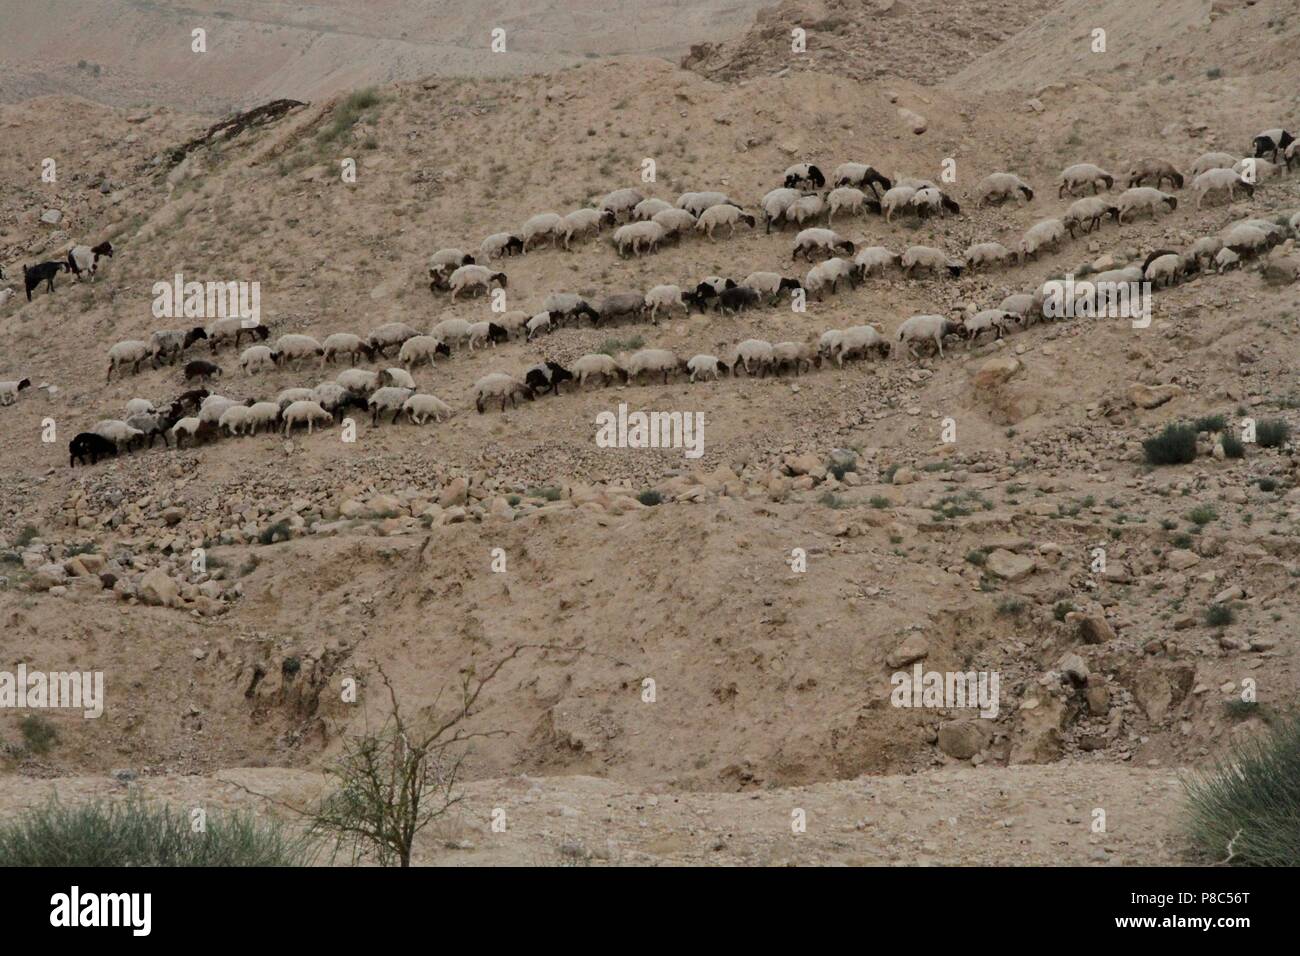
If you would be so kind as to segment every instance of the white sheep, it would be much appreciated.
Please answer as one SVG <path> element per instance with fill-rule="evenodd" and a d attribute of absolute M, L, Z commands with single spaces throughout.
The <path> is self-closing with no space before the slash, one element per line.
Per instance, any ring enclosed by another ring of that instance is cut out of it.
<path fill-rule="evenodd" d="M 217 423 L 218 429 L 223 430 L 230 435 L 238 435 L 242 433 L 248 421 L 251 411 L 251 407 L 244 404 L 233 404 L 224 410 Z M 280 409 L 277 404 L 276 411 Z"/>
<path fill-rule="evenodd" d="M 812 267 L 807 273 L 803 281 L 803 287 L 810 293 L 815 295 L 820 301 L 823 297 L 823 292 L 828 286 L 832 294 L 837 293 L 840 281 L 846 282 L 855 288 L 857 267 L 851 261 L 836 257 L 832 257 Z"/>
<path fill-rule="evenodd" d="M 1142 158 L 1135 162 L 1130 168 L 1127 179 L 1127 187 L 1142 185 L 1147 179 L 1154 180 L 1153 184 L 1159 189 L 1165 179 L 1169 179 L 1172 187 L 1181 189 L 1184 184 L 1184 178 L 1174 165 L 1166 160 L 1155 158 Z"/>
<path fill-rule="evenodd" d="M 106 439 L 115 443 L 119 451 L 144 434 L 142 430 L 130 426 L 124 420 L 100 420 L 91 428 L 92 432 Z"/>
<path fill-rule="evenodd" d="M 368 394 L 378 387 L 378 375 L 377 371 L 355 368 L 350 368 L 340 373 L 335 380 L 346 389 L 356 394 Z"/>
<path fill-rule="evenodd" d="M 219 319 L 206 326 L 204 330 L 210 351 L 215 353 L 220 345 L 230 340 L 237 348 L 246 334 L 254 341 L 267 339 L 270 332 L 269 328 L 261 323 L 237 317 L 228 317 Z"/>
<path fill-rule="evenodd" d="M 322 341 L 323 354 L 321 362 L 321 367 L 328 363 L 332 363 L 336 357 L 345 355 L 349 356 L 351 364 L 355 365 L 360 357 L 373 358 L 374 354 L 374 349 L 357 335 L 352 333 L 332 333 Z"/>
<path fill-rule="evenodd" d="M 454 345 L 458 346 L 463 344 L 469 339 L 471 323 L 466 320 L 457 318 L 442 320 L 433 326 L 429 335 L 450 346 Z"/>
<path fill-rule="evenodd" d="M 526 324 L 526 337 L 529 342 L 541 334 L 550 334 L 554 329 L 551 312 L 545 311 L 531 317 Z"/>
<path fill-rule="evenodd" d="M 475 292 L 479 290 L 488 291 L 493 283 L 503 288 L 507 286 L 507 275 L 503 272 L 494 272 L 484 266 L 476 265 L 466 265 L 458 268 L 450 275 L 449 286 L 453 302 L 461 292 Z"/>
<path fill-rule="evenodd" d="M 1217 237 L 1207 236 L 1196 239 L 1187 252 L 1188 257 L 1200 266 L 1203 258 L 1206 266 L 1223 247 L 1223 240 Z"/>
<path fill-rule="evenodd" d="M 492 338 L 492 327 L 496 323 L 486 320 L 470 324 L 467 335 L 467 344 L 470 351 L 474 350 L 479 346 L 486 344 L 495 346 L 496 340 Z"/>
<path fill-rule="evenodd" d="M 917 270 L 930 272 L 944 270 L 954 277 L 959 276 L 963 269 L 963 265 L 954 260 L 943 251 L 932 247 L 918 245 L 908 246 L 901 257 L 901 265 L 904 275 L 911 278 Z"/>
<path fill-rule="evenodd" d="M 845 186 L 833 189 L 828 196 L 829 209 L 828 214 L 828 225 L 832 224 L 834 215 L 838 212 L 843 211 L 856 215 L 860 215 L 866 211 L 869 200 L 863 191 L 854 187 Z"/>
<path fill-rule="evenodd" d="M 1255 184 L 1280 177 L 1286 169 L 1286 165 L 1281 163 L 1275 163 L 1262 158 L 1246 157 L 1237 161 L 1232 168 L 1246 182 Z"/>
<path fill-rule="evenodd" d="M 188 330 L 159 330 L 152 333 L 149 341 L 152 360 L 155 366 L 165 362 L 171 363 L 178 359 L 191 344 L 207 337 L 205 330 L 201 327 L 194 327 Z"/>
<path fill-rule="evenodd" d="M 1205 198 L 1212 193 L 1225 191 L 1229 202 L 1236 201 L 1236 190 L 1240 189 L 1249 196 L 1254 193 L 1254 185 L 1248 182 L 1237 172 L 1232 169 L 1219 167 L 1197 174 L 1192 183 L 1192 189 L 1196 195 L 1196 209 L 1200 209 Z"/>
<path fill-rule="evenodd" d="M 917 191 L 912 185 L 897 185 L 887 190 L 881 200 L 881 209 L 885 216 L 887 222 L 892 222 L 892 216 L 895 211 L 913 209 L 911 202 Z"/>
<path fill-rule="evenodd" d="M 484 411 L 486 402 L 492 399 L 500 399 L 502 412 L 505 411 L 506 401 L 510 402 L 511 408 L 515 407 L 516 399 L 520 397 L 530 401 L 534 398 L 532 390 L 522 381 L 512 375 L 504 373 L 490 373 L 477 380 L 472 389 L 475 399 L 475 408 L 481 415 Z"/>
<path fill-rule="evenodd" d="M 693 229 L 697 220 L 693 214 L 684 209 L 670 208 L 656 213 L 651 217 L 650 221 L 660 226 L 664 231 L 664 237 L 676 236 Z"/>
<path fill-rule="evenodd" d="M 132 398 L 126 403 L 125 408 L 126 414 L 128 418 L 133 415 L 142 414 L 148 414 L 156 411 L 156 406 L 150 400 L 141 398 Z M 0 383 L 1 386 L 7 383 Z"/>
<path fill-rule="evenodd" d="M 664 384 L 668 384 L 669 376 L 680 367 L 680 362 L 670 350 L 651 348 L 636 351 L 625 361 L 621 363 L 629 382 L 635 383 L 641 373 L 653 374 L 662 372 Z"/>
<path fill-rule="evenodd" d="M 394 386 L 413 390 L 417 387 L 413 378 L 404 368 L 386 368 L 379 373 L 378 380 L 381 386 Z"/>
<path fill-rule="evenodd" d="M 656 251 L 665 236 L 664 228 L 656 222 L 652 220 L 628 223 L 620 227 L 613 232 L 612 241 L 621 256 L 625 256 L 630 248 L 632 254 L 639 255 L 643 247 L 650 252 Z"/>
<path fill-rule="evenodd" d="M 1216 168 L 1224 168 L 1231 169 L 1237 161 L 1238 157 L 1229 153 L 1218 151 L 1204 153 L 1196 159 L 1190 168 L 1189 174 L 1194 177 L 1208 170 Z"/>
<path fill-rule="evenodd" d="M 801 255 L 810 262 L 812 250 L 821 250 L 832 256 L 841 251 L 851 255 L 855 250 L 854 244 L 830 229 L 818 228 L 809 228 L 801 231 L 795 236 L 792 258 L 797 258 Z"/>
<path fill-rule="evenodd" d="M 999 310 L 1012 313 L 1023 318 L 1032 310 L 1034 301 L 1033 295 L 1028 293 L 1018 293 L 1007 296 L 998 306 Z"/>
<path fill-rule="evenodd" d="M 274 368 L 276 363 L 273 351 L 270 347 L 263 345 L 254 345 L 244 350 L 239 359 L 239 364 L 244 373 L 250 375 L 265 368 Z"/>
<path fill-rule="evenodd" d="M 527 312 L 520 310 L 513 310 L 499 314 L 494 320 L 497 324 L 506 330 L 509 336 L 516 338 L 523 334 L 526 330 L 526 324 L 530 316 Z"/>
<path fill-rule="evenodd" d="M 386 355 L 388 349 L 394 347 L 400 347 L 406 340 L 420 334 L 416 329 L 402 322 L 390 322 L 382 325 L 370 332 L 367 338 L 367 345 L 375 352 L 382 356 Z"/>
<path fill-rule="evenodd" d="M 760 205 L 764 212 L 766 232 L 770 233 L 772 223 L 781 220 L 788 208 L 802 197 L 802 191 L 792 188 L 782 187 L 773 190 L 766 194 L 761 201 Z"/>
<path fill-rule="evenodd" d="M 707 191 L 703 192 L 690 192 L 682 194 L 675 203 L 677 207 L 687 210 L 697 217 L 701 215 L 705 210 L 712 206 L 729 203 L 737 206 L 725 193 L 714 191 Z"/>
<path fill-rule="evenodd" d="M 1013 258 L 1014 253 L 999 242 L 984 242 L 971 245 L 963 254 L 963 258 L 968 268 L 975 268 L 987 265 L 1005 265 Z"/>
<path fill-rule="evenodd" d="M 323 357 L 324 350 L 320 343 L 313 337 L 301 334 L 288 334 L 278 337 L 274 347 L 274 360 L 277 365 L 292 363 L 296 366 L 305 359 Z"/>
<path fill-rule="evenodd" d="M 1026 257 L 1037 258 L 1038 253 L 1044 249 L 1057 249 L 1066 232 L 1063 222 L 1059 219 L 1049 218 L 1036 223 L 1027 230 L 1023 237 L 1018 249 L 1019 261 L 1022 265 Z"/>
<path fill-rule="evenodd" d="M 801 342 L 787 341 L 776 343 L 772 346 L 773 366 L 775 371 L 779 373 L 787 368 L 792 369 L 797 377 L 804 369 L 810 370 L 817 364 L 818 354 L 813 345 Z"/>
<path fill-rule="evenodd" d="M 238 403 L 227 397 L 214 394 L 204 399 L 199 411 L 198 418 L 201 424 L 207 424 L 214 427 L 218 425 L 222 414 L 230 407 Z"/>
<path fill-rule="evenodd" d="M 1067 167 L 1062 173 L 1058 191 L 1058 198 L 1068 192 L 1073 195 L 1075 190 L 1088 186 L 1092 187 L 1094 194 L 1101 191 L 1100 184 L 1104 183 L 1104 187 L 1107 191 L 1114 185 L 1114 176 L 1094 164 L 1088 163 L 1078 163 Z"/>
<path fill-rule="evenodd" d="M 976 187 L 977 206 L 996 201 L 1001 202 L 1011 198 L 1031 201 L 1034 197 L 1033 190 L 1025 181 L 1015 174 L 1008 172 L 996 172 L 986 176 Z"/>
<path fill-rule="evenodd" d="M 583 387 L 589 379 L 599 376 L 604 385 L 615 379 L 626 380 L 626 373 L 616 360 L 610 356 L 602 353 L 590 353 L 581 357 L 573 364 L 572 371 L 578 387 Z"/>
<path fill-rule="evenodd" d="M 719 359 L 713 355 L 701 353 L 694 356 L 686 362 L 686 367 L 690 374 L 690 382 L 694 383 L 699 379 L 710 378 L 715 381 L 719 379 L 720 371 L 723 366 Z"/>
<path fill-rule="evenodd" d="M 770 302 L 775 303 L 784 289 L 795 290 L 803 287 L 799 280 L 785 277 L 776 272 L 758 271 L 749 274 L 743 281 L 741 285 L 751 288 L 762 294 L 770 296 Z"/>
<path fill-rule="evenodd" d="M 510 254 L 510 250 L 516 247 L 522 247 L 522 238 L 509 232 L 498 232 L 488 236 L 480 243 L 480 252 L 485 259 L 491 260 Z"/>
<path fill-rule="evenodd" d="M 282 434 L 288 435 L 295 425 L 306 424 L 308 436 L 312 433 L 315 424 L 319 423 L 323 425 L 333 424 L 333 416 L 322 408 L 317 402 L 310 400 L 300 400 L 292 403 L 284 410 L 282 419 L 283 423 Z"/>
<path fill-rule="evenodd" d="M 413 424 L 422 425 L 431 419 L 441 421 L 452 416 L 453 410 L 450 405 L 433 395 L 424 393 L 416 393 L 407 398 L 401 408 L 407 415 L 409 421 Z"/>
<path fill-rule="evenodd" d="M 826 203 L 819 194 L 804 195 L 788 205 L 784 211 L 783 217 L 786 221 L 801 225 L 816 218 L 826 211 Z"/>
<path fill-rule="evenodd" d="M 193 438 L 197 433 L 201 424 L 200 418 L 196 416 L 188 416 L 180 419 L 171 427 L 170 432 L 172 443 L 178 450 L 182 445 L 182 439 L 186 436 Z"/>
<path fill-rule="evenodd" d="M 405 402 L 414 392 L 414 388 L 395 386 L 382 386 L 371 394 L 366 402 L 372 417 L 372 425 L 377 425 L 380 415 L 392 412 L 392 423 L 396 424 Z"/>
<path fill-rule="evenodd" d="M 856 162 L 845 162 L 836 167 L 831 181 L 835 187 L 851 186 L 862 189 L 870 188 L 874 196 L 879 196 L 878 187 L 882 190 L 888 190 L 893 184 L 889 179 L 881 174 L 873 167 L 867 164 Z"/>
<path fill-rule="evenodd" d="M 466 264 L 471 264 L 475 261 L 474 257 L 457 248 L 451 247 L 438 250 L 430 258 L 428 262 L 428 271 L 431 278 L 443 277 L 454 269 Z"/>
<path fill-rule="evenodd" d="M 608 215 L 599 209 L 583 208 L 571 212 L 565 215 L 557 229 L 566 250 L 571 248 L 571 240 L 575 237 L 581 237 L 597 233 L 602 225 L 613 218 L 612 214 Z"/>
<path fill-rule="evenodd" d="M 910 204 L 923 219 L 933 215 L 943 215 L 947 213 L 960 214 L 960 206 L 936 187 L 926 187 L 916 191 L 911 199 Z"/>
<path fill-rule="evenodd" d="M 304 387 L 293 387 L 281 390 L 275 398 L 275 402 L 282 411 L 295 401 L 308 401 L 315 400 L 315 390 Z M 372 375 L 376 373 L 363 373 Z M 224 402 L 230 402 L 226 398 Z"/>
<path fill-rule="evenodd" d="M 10 287 L 0 288 L 0 311 L 4 308 L 9 299 L 13 297 L 15 293 L 14 289 Z"/>
<path fill-rule="evenodd" d="M 1013 324 L 1017 324 L 1015 314 L 997 309 L 985 309 L 967 317 L 963 323 L 963 328 L 968 338 L 968 348 L 973 347 L 981 333 L 991 330 L 995 333 L 995 339 L 1001 339 Z"/>
<path fill-rule="evenodd" d="M 901 324 L 897 333 L 897 342 L 907 342 L 907 351 L 915 358 L 919 358 L 913 343 L 933 341 L 937 346 L 939 357 L 943 357 L 942 338 L 948 335 L 960 331 L 960 326 L 942 316 L 929 314 L 913 315 Z"/>
<path fill-rule="evenodd" d="M 869 325 L 859 325 L 840 330 L 833 330 L 824 334 L 819 341 L 819 351 L 823 356 L 835 358 L 838 367 L 842 367 L 844 360 L 850 358 L 867 357 L 873 350 L 881 353 L 882 357 L 888 357 L 891 350 L 889 342 L 876 327 Z"/>
<path fill-rule="evenodd" d="M 869 246 L 862 249 L 854 256 L 854 262 L 859 267 L 860 275 L 869 276 L 877 272 L 882 275 L 888 267 L 900 265 L 901 259 L 901 254 L 897 254 L 882 246 Z"/>
<path fill-rule="evenodd" d="M 1160 288 L 1162 284 L 1166 286 L 1174 284 L 1187 270 L 1187 263 L 1180 254 L 1170 253 L 1156 257 L 1146 266 L 1145 279 L 1151 282 L 1154 288 Z"/>
<path fill-rule="evenodd" d="M 325 381 L 314 387 L 311 391 L 309 400 L 315 401 L 324 409 L 333 415 L 343 408 L 353 394 L 336 381 Z M 281 408 L 277 403 L 277 409 Z"/>
<path fill-rule="evenodd" d="M 1125 217 L 1141 211 L 1148 211 L 1154 219 L 1158 213 L 1159 208 L 1163 205 L 1171 212 L 1177 208 L 1178 199 L 1151 187 L 1133 187 L 1121 194 L 1117 202 L 1120 211 L 1117 218 L 1120 223 L 1125 222 Z"/>
<path fill-rule="evenodd" d="M 1117 219 L 1119 212 L 1119 208 L 1096 196 L 1089 196 L 1077 200 L 1069 206 L 1062 220 L 1071 237 L 1075 237 L 1075 229 L 1079 228 L 1082 232 L 1091 232 L 1099 227 L 1103 218 L 1107 215 Z"/>
<path fill-rule="evenodd" d="M 150 346 L 146 342 L 138 340 L 124 340 L 113 345 L 109 351 L 109 363 L 106 382 L 110 379 L 113 371 L 131 364 L 133 374 L 138 373 L 140 363 L 150 357 L 151 351 Z"/>
<path fill-rule="evenodd" d="M 1231 228 L 1224 237 L 1224 246 L 1240 256 L 1256 255 L 1270 247 L 1269 233 L 1257 226 L 1244 223 L 1239 223 Z"/>
<path fill-rule="evenodd" d="M 552 247 L 556 246 L 562 227 L 562 217 L 558 214 L 551 212 L 534 215 L 524 223 L 520 234 L 523 241 L 523 250 L 525 254 L 534 239 L 542 239 L 548 236 L 552 239 Z"/>
<path fill-rule="evenodd" d="M 714 231 L 718 226 L 725 225 L 729 228 L 728 237 L 734 236 L 735 226 L 738 222 L 742 222 L 752 228 L 756 225 L 755 217 L 745 212 L 737 206 L 725 204 L 710 207 L 701 214 L 696 224 L 696 230 L 705 233 L 712 242 L 714 238 Z"/>
<path fill-rule="evenodd" d="M 248 407 L 248 413 L 245 423 L 247 429 L 246 433 L 255 434 L 264 426 L 270 431 L 274 431 L 282 413 L 280 407 L 277 402 L 259 401 Z"/>
<path fill-rule="evenodd" d="M 616 217 L 624 213 L 630 213 L 645 197 L 640 191 L 634 188 L 627 187 L 615 190 L 606 195 L 602 200 L 599 207 L 600 211 L 611 213 Z"/>
<path fill-rule="evenodd" d="M 651 320 L 657 322 L 657 309 L 662 307 L 669 315 L 674 307 L 680 307 L 684 314 L 689 315 L 689 309 L 683 299 L 682 291 L 679 286 L 670 284 L 661 284 L 653 287 L 645 293 L 645 305 L 650 311 Z"/>
<path fill-rule="evenodd" d="M 1215 256 L 1216 272 L 1221 274 L 1232 269 L 1240 263 L 1240 256 L 1230 249 L 1225 247 L 1220 250 Z"/>
<path fill-rule="evenodd" d="M 18 399 L 20 392 L 30 387 L 31 383 L 29 377 L 16 380 L 0 381 L 0 406 L 8 406 L 14 404 Z M 131 402 L 128 402 L 128 416 L 132 413 Z"/>
<path fill-rule="evenodd" d="M 752 375 L 756 367 L 761 376 L 774 369 L 775 358 L 772 344 L 764 340 L 754 339 L 747 339 L 736 345 L 731 363 L 731 376 L 735 376 L 738 368 L 743 366 L 747 375 Z"/>

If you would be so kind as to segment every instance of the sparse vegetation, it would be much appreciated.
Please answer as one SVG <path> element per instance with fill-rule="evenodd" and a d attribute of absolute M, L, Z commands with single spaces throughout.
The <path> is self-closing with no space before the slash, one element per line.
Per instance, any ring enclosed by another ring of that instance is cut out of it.
<path fill-rule="evenodd" d="M 58 740 L 58 735 L 52 722 L 44 715 L 35 714 L 25 716 L 20 723 L 20 729 L 23 739 L 23 744 L 27 751 L 36 755 L 43 755 L 49 752 L 53 745 Z"/>
<path fill-rule="evenodd" d="M 1194 427 L 1180 424 L 1168 424 L 1159 435 L 1143 440 L 1142 444 L 1147 462 L 1152 465 L 1186 464 L 1196 460 L 1196 431 Z"/>
<path fill-rule="evenodd" d="M 1229 605 L 1225 604 L 1213 604 L 1207 609 L 1206 616 L 1206 620 L 1207 624 L 1213 627 L 1225 627 L 1233 623 L 1235 619 L 1235 613 Z"/>
<path fill-rule="evenodd" d="M 642 505 L 651 506 L 656 506 L 662 503 L 664 499 L 661 493 L 652 489 L 647 489 L 638 494 L 637 499 Z"/>
<path fill-rule="evenodd" d="M 1290 437 L 1290 427 L 1283 419 L 1272 419 L 1259 422 L 1256 426 L 1256 441 L 1261 447 L 1268 448 L 1283 447 Z"/>

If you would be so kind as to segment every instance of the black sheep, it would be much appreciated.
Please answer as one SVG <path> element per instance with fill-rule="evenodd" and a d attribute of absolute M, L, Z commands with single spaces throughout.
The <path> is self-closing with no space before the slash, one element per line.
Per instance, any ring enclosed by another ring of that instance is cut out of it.
<path fill-rule="evenodd" d="M 24 265 L 23 269 L 26 297 L 28 302 L 32 301 L 32 292 L 39 287 L 42 282 L 46 284 L 48 292 L 52 293 L 54 289 L 54 277 L 62 270 L 67 270 L 67 263 L 52 260 L 43 262 L 31 267 Z"/>
<path fill-rule="evenodd" d="M 214 363 L 203 360 L 195 360 L 187 363 L 184 367 L 184 377 L 186 381 L 197 378 L 206 381 L 215 376 L 219 378 L 222 372 L 220 367 Z"/>
<path fill-rule="evenodd" d="M 725 312 L 732 312 L 754 307 L 759 304 L 760 296 L 756 290 L 745 286 L 735 286 L 723 290 L 718 299 L 718 308 Z"/>
<path fill-rule="evenodd" d="M 560 383 L 564 381 L 572 381 L 574 377 L 570 371 L 550 360 L 544 363 L 530 368 L 525 377 L 525 383 L 534 394 L 543 394 L 547 392 L 558 395 Z"/>
<path fill-rule="evenodd" d="M 100 435 L 92 432 L 83 432 L 75 436 L 69 443 L 70 467 L 75 467 L 79 461 L 85 466 L 87 457 L 91 465 L 96 464 L 101 457 L 115 457 L 119 452 L 116 444 Z"/>

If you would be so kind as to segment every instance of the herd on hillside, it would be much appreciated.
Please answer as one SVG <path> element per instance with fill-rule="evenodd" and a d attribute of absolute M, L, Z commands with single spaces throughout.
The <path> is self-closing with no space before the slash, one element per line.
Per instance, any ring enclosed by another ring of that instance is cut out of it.
<path fill-rule="evenodd" d="M 103 419 L 69 442 L 70 465 L 89 464 L 156 442 L 177 448 L 219 437 L 332 425 L 353 409 L 370 413 L 372 425 L 405 417 L 413 425 L 446 419 L 454 409 L 438 397 L 419 391 L 412 370 L 443 357 L 516 338 L 534 339 L 585 319 L 598 327 L 699 310 L 732 313 L 778 303 L 787 293 L 823 297 L 895 268 L 908 278 L 924 272 L 957 277 L 964 271 L 1023 261 L 1112 220 L 1176 210 L 1179 198 L 1161 189 L 1182 190 L 1187 179 L 1172 163 L 1150 157 L 1131 164 L 1123 193 L 1108 201 L 1117 177 L 1090 162 L 1071 165 L 1061 173 L 1057 197 L 1078 196 L 1061 217 L 1044 219 L 1030 227 L 1013 250 L 998 242 L 975 243 L 959 259 L 935 248 L 915 244 L 898 253 L 881 246 L 859 247 L 833 230 L 834 216 L 961 215 L 961 206 L 930 180 L 890 179 L 867 163 L 838 165 L 830 181 L 812 162 L 792 165 L 759 204 L 765 230 L 796 227 L 791 258 L 811 264 L 803 278 L 758 270 L 739 280 L 711 275 L 686 288 L 671 283 L 591 301 L 574 293 L 551 293 L 539 313 L 505 312 L 488 321 L 444 320 L 425 333 L 403 322 L 389 322 L 364 335 L 340 331 L 320 340 L 294 332 L 271 341 L 269 327 L 232 317 L 188 329 L 155 331 L 149 339 L 120 341 L 109 349 L 107 377 L 179 363 L 188 390 L 162 406 L 138 397 L 127 402 L 123 419 Z M 493 401 L 505 408 L 571 387 L 684 376 L 692 383 L 721 376 L 797 374 L 834 362 L 904 353 L 916 359 L 930 344 L 941 358 L 946 338 L 960 336 L 971 346 L 982 336 L 1000 338 L 1044 318 L 1045 287 L 960 316 L 915 315 L 902 322 L 892 343 L 872 324 L 829 330 L 812 342 L 741 341 L 724 357 L 702 354 L 683 359 L 667 349 L 645 348 L 620 355 L 586 354 L 566 368 L 548 359 L 517 374 L 493 372 L 473 383 L 471 396 L 479 414 Z M 490 234 L 475 255 L 456 248 L 439 249 L 428 261 L 430 289 L 456 298 L 507 286 L 507 275 L 482 263 L 528 253 L 542 244 L 566 248 L 613 225 L 611 243 L 620 256 L 647 254 L 694 232 L 713 240 L 720 226 L 757 228 L 758 218 L 722 192 L 687 192 L 673 204 L 627 187 L 610 193 L 594 208 L 532 216 L 519 231 Z M 1228 225 L 1221 236 L 1203 236 L 1185 250 L 1154 249 L 1142 262 L 1092 275 L 1080 294 L 1096 296 L 1102 280 L 1167 286 L 1206 268 L 1223 272 L 1300 233 L 1300 212 L 1282 221 L 1253 218 Z M 1198 206 L 1211 194 L 1252 196 L 1257 185 L 1300 166 L 1300 142 L 1280 127 L 1256 135 L 1248 159 L 1216 151 L 1198 157 L 1187 171 Z M 207 390 L 224 372 L 214 360 L 224 344 L 238 349 L 249 338 L 237 361 L 245 377 L 269 368 L 349 364 L 337 377 L 310 388 L 286 388 L 270 399 L 238 401 Z M 27 299 L 43 285 L 53 293 L 55 276 L 63 271 L 93 282 L 102 258 L 114 256 L 110 242 L 74 246 L 65 258 L 22 267 Z M 1033 199 L 1033 187 L 1014 173 L 996 172 L 980 180 L 973 197 L 979 205 Z M 12 404 L 31 380 L 0 381 L 0 405 Z M 202 341 L 211 358 L 185 358 Z M 373 371 L 356 365 L 380 360 L 396 363 Z M 15 293 L 0 288 L 0 308 Z"/>

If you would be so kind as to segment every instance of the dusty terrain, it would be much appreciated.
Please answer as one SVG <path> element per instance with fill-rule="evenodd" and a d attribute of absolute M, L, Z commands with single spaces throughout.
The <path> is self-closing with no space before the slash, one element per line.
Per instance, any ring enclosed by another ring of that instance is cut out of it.
<path fill-rule="evenodd" d="M 954 157 L 962 216 L 928 221 L 835 220 L 859 244 L 932 244 L 957 255 L 974 241 L 1014 243 L 1031 223 L 1065 210 L 1055 186 L 1062 166 L 1085 159 L 1121 174 L 1137 156 L 1167 156 L 1182 168 L 1207 149 L 1244 153 L 1258 129 L 1296 125 L 1299 67 L 1275 54 L 1300 38 L 1286 5 L 1167 1 L 1170 30 L 1143 80 L 1119 41 L 1135 23 L 1123 4 L 1104 7 L 1114 52 L 1039 79 L 1073 2 L 979 33 L 981 47 L 933 76 L 892 45 L 889 77 L 792 59 L 788 74 L 754 53 L 712 67 L 633 55 L 507 79 L 435 77 L 389 84 L 355 124 L 330 137 L 345 97 L 313 97 L 310 105 L 172 165 L 166 151 L 198 135 L 212 119 L 158 106 L 120 109 L 61 94 L 0 106 L 0 260 L 19 294 L 0 310 L 0 380 L 30 376 L 36 387 L 0 412 L 0 668 L 103 669 L 110 699 L 100 720 L 51 714 L 59 742 L 43 755 L 23 749 L 17 714 L 0 713 L 0 808 L 8 812 L 45 794 L 121 794 L 116 772 L 156 795 L 223 804 L 253 800 L 225 779 L 290 802 L 310 800 L 343 735 L 383 718 L 371 661 L 381 661 L 410 708 L 439 709 L 438 692 L 526 644 L 486 692 L 475 726 L 509 732 L 475 744 L 463 814 L 419 848 L 427 863 L 1182 863 L 1178 782 L 1296 699 L 1300 496 L 1295 448 L 1248 447 L 1245 458 L 1219 460 L 1207 435 L 1195 463 L 1150 469 L 1139 444 L 1169 422 L 1217 414 L 1300 423 L 1295 332 L 1300 286 L 1265 282 L 1258 269 L 1203 275 L 1158 293 L 1149 329 L 1112 319 L 1041 324 L 997 342 L 918 361 L 898 355 L 785 377 L 588 388 L 477 416 L 469 389 L 481 375 L 643 341 L 684 355 L 725 352 L 744 338 L 815 340 L 824 330 L 872 321 L 891 334 L 908 315 L 997 302 L 1083 264 L 1181 248 L 1242 218 L 1300 210 L 1300 175 L 1269 180 L 1251 198 L 1197 208 L 1188 189 L 1172 215 L 1102 228 L 1022 266 L 906 281 L 896 271 L 808 305 L 595 329 L 587 325 L 454 356 L 414 376 L 456 409 L 449 422 L 424 427 L 357 422 L 357 438 L 257 435 L 68 469 L 67 440 L 141 395 L 162 403 L 185 389 L 177 366 L 104 379 L 110 345 L 190 322 L 152 316 L 152 284 L 172 278 L 258 281 L 273 337 L 491 317 L 487 302 L 430 294 L 424 262 L 437 247 L 467 248 L 546 209 L 564 213 L 628 184 L 670 200 L 687 189 L 723 189 L 752 209 L 792 162 L 865 160 L 892 174 L 934 177 Z M 609 293 L 770 268 L 790 275 L 791 232 L 758 227 L 620 260 L 607 237 L 503 259 L 509 307 L 536 313 L 549 292 Z M 892 708 L 890 676 L 919 654 L 925 669 L 998 671 L 1001 712 L 975 732 L 969 712 Z M 705 455 L 596 448 L 594 417 L 618 405 L 705 413 Z M 21 266 L 109 237 L 118 251 L 91 284 L 60 275 L 55 293 L 23 299 Z M 244 375 L 227 345 L 219 391 L 242 401 L 333 376 L 310 365 Z M 969 194 L 983 174 L 1013 169 L 1036 187 L 1031 203 L 977 208 Z M 517 827 L 509 841 L 486 831 L 487 812 L 502 805 Z M 365 687 L 358 705 L 343 703 L 339 688 L 353 676 Z M 773 26 L 767 13 L 737 43 L 746 50 Z M 1236 706 L 1247 678 L 1258 685 L 1259 707 Z M 1230 625 L 1206 624 L 1213 603 L 1232 606 Z M 926 117 L 919 136 L 896 115 L 901 106 Z M 808 810 L 808 833 L 790 834 L 793 807 Z M 59 162 L 57 183 L 37 178 L 45 157 Z M 657 182 L 639 182 L 643 158 L 656 159 Z M 856 461 L 840 479 L 826 471 L 834 457 Z M 1089 830 L 1096 807 L 1110 819 L 1105 835 Z M 964 24 L 990 4 L 955 5 Z M 357 160 L 356 183 L 340 179 L 342 159 Z M 205 548 L 207 572 L 191 570 L 192 548 Z M 793 548 L 807 552 L 807 573 L 791 571 Z M 293 95 L 268 77 L 258 96 Z M 1095 548 L 1106 548 L 1107 572 L 1091 570 Z"/>

